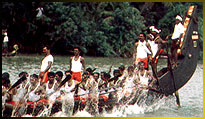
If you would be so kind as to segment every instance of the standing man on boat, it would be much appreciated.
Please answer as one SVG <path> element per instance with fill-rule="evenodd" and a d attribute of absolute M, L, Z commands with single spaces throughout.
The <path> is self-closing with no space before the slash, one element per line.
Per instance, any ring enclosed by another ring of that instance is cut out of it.
<path fill-rule="evenodd" d="M 152 53 L 149 43 L 145 41 L 145 35 L 144 33 L 140 33 L 139 36 L 139 41 L 135 43 L 134 47 L 133 58 L 134 66 L 136 67 L 140 61 L 143 61 L 145 64 L 145 68 L 148 69 L 148 55 L 152 55 Z M 151 56 L 150 57 L 151 59 Z"/>
<path fill-rule="evenodd" d="M 85 71 L 85 64 L 84 57 L 80 56 L 80 49 L 77 47 L 75 47 L 74 50 L 74 56 L 70 57 L 70 69 L 72 72 L 72 80 L 75 80 L 77 84 L 78 83 L 81 82 L 81 78 L 82 66 L 83 68 L 84 73 Z"/>
<path fill-rule="evenodd" d="M 44 83 L 47 83 L 48 81 L 48 72 L 50 72 L 51 67 L 53 63 L 54 58 L 53 57 L 50 53 L 50 46 L 45 46 L 43 49 L 43 53 L 47 54 L 46 55 L 44 59 L 42 61 L 41 67 L 40 72 L 41 70 L 39 77 L 41 80 L 40 81 Z"/>
<path fill-rule="evenodd" d="M 172 59 L 172 61 L 173 65 L 177 65 L 177 61 L 178 57 L 177 50 L 179 47 L 179 45 L 181 41 L 182 36 L 184 32 L 184 27 L 181 22 L 182 22 L 182 20 L 181 16 L 177 15 L 176 18 L 176 23 L 175 25 L 173 34 L 168 35 L 167 38 L 170 36 L 172 36 L 171 39 L 172 39 L 171 52 L 171 58 L 175 59 L 174 60 L 174 63 Z"/>
<path fill-rule="evenodd" d="M 163 49 L 168 42 L 168 41 L 163 40 L 159 35 L 160 32 L 161 31 L 154 27 L 150 30 L 152 35 L 153 35 L 153 39 L 148 40 L 149 44 L 150 44 L 152 53 L 153 53 L 152 58 L 151 64 L 154 71 L 153 72 L 157 73 L 157 63 L 159 58 L 161 54 L 165 52 L 164 49 Z"/>

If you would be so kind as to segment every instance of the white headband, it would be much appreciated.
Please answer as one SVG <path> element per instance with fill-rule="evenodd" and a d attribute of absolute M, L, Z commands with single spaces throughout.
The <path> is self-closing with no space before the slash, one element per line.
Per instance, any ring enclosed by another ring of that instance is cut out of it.
<path fill-rule="evenodd" d="M 156 27 L 154 26 L 150 26 L 149 29 L 152 30 Z"/>
<path fill-rule="evenodd" d="M 151 29 L 151 30 L 159 34 L 159 33 L 162 31 L 155 28 Z"/>
<path fill-rule="evenodd" d="M 177 14 L 176 19 L 179 19 L 177 20 L 182 21 L 182 18 L 178 15 Z"/>

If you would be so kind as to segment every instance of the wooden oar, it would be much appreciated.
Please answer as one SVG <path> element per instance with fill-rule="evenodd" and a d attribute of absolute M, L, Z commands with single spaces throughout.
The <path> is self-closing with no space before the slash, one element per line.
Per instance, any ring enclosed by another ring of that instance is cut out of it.
<path fill-rule="evenodd" d="M 118 91 L 119 89 L 118 88 L 120 87 L 114 86 L 115 87 L 110 87 L 103 89 L 97 91 L 99 92 L 103 91 L 108 90 L 107 92 L 100 93 L 99 95 L 100 95 L 112 92 Z M 152 87 L 146 87 L 146 89 L 144 90 L 148 89 L 152 91 L 157 93 L 161 93 L 161 91 Z M 133 87 L 141 88 L 145 88 L 144 86 L 140 85 L 135 85 L 137 86 L 126 87 L 129 88 L 135 88 Z M 90 92 L 86 92 L 88 93 L 80 94 L 81 95 L 76 94 L 75 97 L 80 96 L 87 94 L 91 93 Z M 111 89 L 113 88 L 115 90 L 109 91 L 110 88 Z M 139 86 L 140 86 L 141 87 L 139 87 Z"/>
<path fill-rule="evenodd" d="M 50 96 L 59 90 L 67 81 L 71 79 L 71 75 L 70 75 L 66 76 L 66 77 L 60 84 L 57 88 L 56 91 L 55 91 L 52 93 L 48 95 Z"/>
<path fill-rule="evenodd" d="M 174 87 L 175 92 L 176 102 L 178 106 L 179 107 L 180 107 L 180 103 L 179 94 L 177 90 L 176 91 L 175 79 L 173 73 L 171 64 L 169 62 L 170 66 L 170 70 L 171 76 L 173 81 Z"/>
<path fill-rule="evenodd" d="M 157 73 L 156 73 L 154 68 L 151 62 L 150 63 L 151 67 L 155 78 L 156 78 L 157 82 L 157 86 L 160 90 L 161 92 L 161 90 L 158 78 Z"/>
<path fill-rule="evenodd" d="M 60 84 L 57 89 L 60 89 L 67 81 L 71 79 L 71 75 L 70 75 L 66 76 L 66 77 Z"/>
<path fill-rule="evenodd" d="M 19 85 L 24 81 L 27 79 L 25 75 L 23 75 L 18 81 L 14 83 L 8 91 L 9 92 L 13 89 L 17 87 Z"/>
<path fill-rule="evenodd" d="M 167 54 L 168 60 L 168 64 L 170 68 L 170 71 L 172 79 L 174 86 L 175 93 L 176 101 L 177 104 L 179 108 L 180 107 L 180 103 L 179 94 L 177 90 L 176 89 L 175 80 L 173 72 L 171 63 L 170 58 L 168 52 L 168 46 L 167 48 Z"/>

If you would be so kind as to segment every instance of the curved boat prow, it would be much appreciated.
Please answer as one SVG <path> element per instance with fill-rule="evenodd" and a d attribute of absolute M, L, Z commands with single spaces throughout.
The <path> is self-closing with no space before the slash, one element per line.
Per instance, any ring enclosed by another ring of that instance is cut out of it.
<path fill-rule="evenodd" d="M 197 7 L 196 5 L 191 5 L 188 10 L 187 15 L 184 21 L 184 26 L 185 30 L 180 43 L 180 47 L 178 50 L 179 57 L 178 60 L 178 65 L 176 68 L 175 66 L 172 73 L 170 70 L 163 75 L 159 80 L 159 86 L 161 90 L 161 92 L 165 94 L 166 95 L 171 95 L 185 85 L 190 79 L 195 71 L 197 64 L 199 50 L 198 45 L 198 24 L 196 11 Z"/>

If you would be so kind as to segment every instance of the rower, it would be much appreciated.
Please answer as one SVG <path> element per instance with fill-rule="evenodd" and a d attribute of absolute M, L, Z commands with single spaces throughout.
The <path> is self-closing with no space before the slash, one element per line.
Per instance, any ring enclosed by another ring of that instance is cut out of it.
<path fill-rule="evenodd" d="M 56 81 L 55 86 L 55 91 L 57 88 L 60 84 L 62 80 L 63 76 L 63 75 L 62 71 L 57 71 L 55 74 L 55 83 Z"/>
<path fill-rule="evenodd" d="M 99 83 L 98 88 L 100 90 L 99 93 L 99 104 L 98 105 L 99 113 L 102 113 L 104 109 L 103 107 L 108 104 L 105 102 L 108 101 L 109 96 L 108 89 L 105 89 L 109 87 L 108 80 L 109 82 L 110 77 L 111 77 L 109 73 L 103 72 L 100 73 L 104 75 L 101 75 L 101 79 Z"/>
<path fill-rule="evenodd" d="M 100 75 L 99 72 L 95 72 L 94 71 L 93 76 L 96 82 L 99 82 Z"/>
<path fill-rule="evenodd" d="M 64 92 L 63 93 L 63 95 L 61 94 L 63 96 L 62 100 L 63 98 L 62 105 L 62 112 L 68 115 L 68 116 L 72 116 L 74 105 L 74 95 L 75 81 L 70 78 L 64 85 L 64 86 L 61 87 L 60 91 Z"/>
<path fill-rule="evenodd" d="M 66 70 L 65 72 L 65 76 L 71 75 L 72 77 L 72 71 L 70 70 Z"/>
<path fill-rule="evenodd" d="M 2 114 L 3 112 L 3 117 L 11 117 L 13 108 L 12 101 L 13 103 L 12 99 L 12 95 L 14 94 L 10 93 L 6 93 L 8 89 L 10 89 L 11 86 L 9 78 L 9 74 L 6 72 L 2 74 L 2 82 L 3 80 L 2 87 L 2 107 L 4 107 L 3 111 Z M 12 92 L 14 91 L 13 89 Z"/>
<path fill-rule="evenodd" d="M 57 71 L 56 73 L 52 73 L 52 75 L 51 79 L 52 77 L 51 81 L 52 79 L 55 83 L 51 90 L 53 92 L 49 93 L 51 94 L 49 97 L 50 104 L 51 102 L 53 105 L 51 109 L 51 115 L 60 111 L 62 111 L 62 106 L 61 95 L 61 93 L 62 95 L 61 90 L 57 90 L 57 89 L 61 83 L 63 75 L 62 71 Z"/>
<path fill-rule="evenodd" d="M 26 86 L 27 88 L 27 79 L 23 80 L 21 83 L 14 83 L 19 85 L 15 86 L 12 85 L 13 89 L 10 90 L 15 90 L 12 93 L 12 99 L 13 109 L 11 117 L 12 116 L 20 116 L 24 114 L 25 106 L 25 100 L 24 98 L 27 91 Z M 28 73 L 22 72 L 24 73 L 19 73 L 22 74 L 18 76 L 21 76 L 20 79 L 26 76 L 24 75 Z M 16 81 L 18 82 L 20 80 Z"/>
<path fill-rule="evenodd" d="M 113 76 L 115 76 L 108 81 L 110 83 L 110 87 L 112 87 L 116 85 L 117 83 L 118 85 L 118 81 L 120 80 L 118 80 L 121 74 L 120 75 L 120 70 L 115 69 L 113 72 Z"/>
<path fill-rule="evenodd" d="M 37 90 L 38 86 L 40 86 L 40 81 L 39 83 L 38 75 L 34 74 L 30 76 L 30 85 L 28 89 L 28 96 L 27 96 L 24 98 L 28 98 L 27 101 L 27 107 L 26 114 L 32 114 L 34 106 L 34 102 L 38 101 L 40 98 L 41 97 L 34 92 Z"/>
<path fill-rule="evenodd" d="M 46 89 L 45 85 L 45 84 L 41 86 L 40 84 L 39 86 L 35 92 L 36 95 L 41 97 L 40 98 L 39 100 L 34 102 L 34 109 L 32 113 L 33 116 L 37 116 L 39 113 L 39 112 L 43 111 L 45 107 L 48 107 L 49 103 L 49 101 L 46 96 L 45 87 Z"/>
<path fill-rule="evenodd" d="M 120 77 L 122 77 L 125 73 L 125 67 L 126 66 L 122 65 L 119 67 L 118 68 L 120 72 Z"/>
<path fill-rule="evenodd" d="M 81 82 L 76 84 L 74 90 L 75 91 L 74 94 L 74 104 L 73 115 L 77 113 L 78 110 L 81 111 L 85 108 L 85 99 L 87 96 L 87 88 L 86 88 L 88 77 L 89 79 L 89 75 L 88 72 L 84 72 L 82 76 L 82 80 Z"/>
<path fill-rule="evenodd" d="M 132 89 L 132 88 L 135 84 L 134 85 L 135 80 L 139 79 L 138 78 L 134 70 L 134 67 L 133 66 L 129 66 L 127 69 L 127 73 L 125 78 L 123 80 L 123 88 L 127 90 L 128 88 Z M 132 90 L 127 91 L 129 92 L 130 95 L 132 93 L 130 91 Z M 142 60 L 141 62 L 143 62 Z"/>
<path fill-rule="evenodd" d="M 153 84 L 154 78 L 149 71 L 144 68 L 144 62 L 140 61 L 142 62 L 139 62 L 138 67 L 139 65 L 139 69 L 137 73 L 139 80 L 140 85 L 144 87 L 144 88 L 148 88 L 148 86 L 151 86 Z"/>
<path fill-rule="evenodd" d="M 9 78 L 10 76 L 8 72 L 4 72 L 2 75 L 2 86 L 10 88 L 11 84 L 10 83 L 10 79 Z M 8 84 L 8 82 L 9 82 L 9 83 Z"/>
<path fill-rule="evenodd" d="M 55 92 L 55 87 L 54 89 L 55 85 L 55 81 L 54 76 L 55 78 L 55 73 L 53 72 L 49 72 L 48 75 L 48 83 L 46 85 L 46 95 L 49 95 Z"/>
<path fill-rule="evenodd" d="M 109 82 L 107 81 L 109 81 L 111 76 L 109 75 L 111 74 L 105 73 L 104 74 L 104 75 L 102 79 L 99 83 L 99 89 L 101 89 L 109 87 Z"/>
<path fill-rule="evenodd" d="M 118 99 L 120 104 L 126 104 L 130 99 L 134 93 L 136 88 L 135 89 L 136 84 L 134 82 L 138 79 L 136 74 L 134 70 L 134 67 L 133 66 L 129 66 L 127 69 L 127 73 L 125 77 L 122 82 L 122 90 L 121 94 L 118 94 L 118 97 L 121 99 Z"/>
<path fill-rule="evenodd" d="M 96 77 L 96 73 L 95 72 L 95 77 L 94 79 L 94 74 L 92 69 L 91 72 L 90 71 L 89 76 L 86 82 L 86 85 L 85 85 L 88 92 L 88 97 L 86 99 L 86 103 L 85 110 L 91 114 L 95 116 L 98 116 L 95 114 L 98 114 L 98 82 L 97 76 L 100 76 L 98 74 Z"/>
<path fill-rule="evenodd" d="M 96 69 L 97 68 L 91 69 L 93 68 L 88 67 L 86 70 L 87 73 L 88 71 L 89 75 L 93 75 L 93 73 Z"/>

